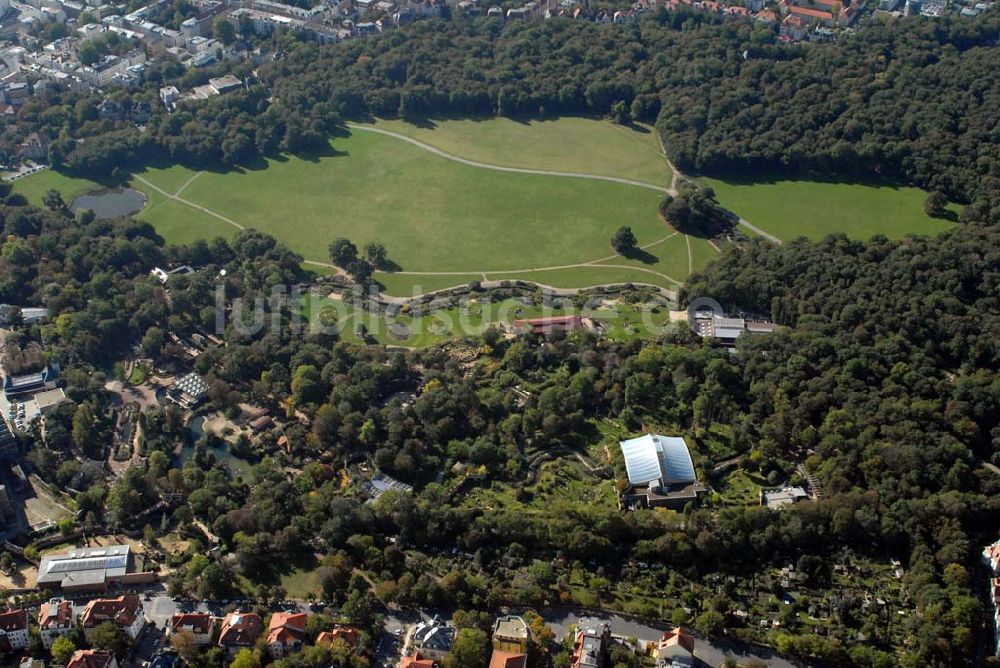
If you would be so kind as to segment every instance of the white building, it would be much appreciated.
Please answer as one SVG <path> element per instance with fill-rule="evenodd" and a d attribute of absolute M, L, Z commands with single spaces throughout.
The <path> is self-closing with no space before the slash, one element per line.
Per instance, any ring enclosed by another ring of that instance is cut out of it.
<path fill-rule="evenodd" d="M 41 605 L 38 621 L 42 643 L 46 649 L 50 649 L 56 638 L 70 632 L 75 627 L 75 615 L 71 601 L 55 598 Z"/>
<path fill-rule="evenodd" d="M 9 647 L 12 650 L 26 649 L 28 642 L 28 618 L 26 610 L 9 610 L 0 614 L 0 650 Z"/>

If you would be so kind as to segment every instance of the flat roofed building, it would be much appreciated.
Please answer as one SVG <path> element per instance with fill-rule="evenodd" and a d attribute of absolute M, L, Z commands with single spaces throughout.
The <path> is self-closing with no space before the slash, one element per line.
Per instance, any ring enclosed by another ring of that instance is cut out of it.
<path fill-rule="evenodd" d="M 805 500 L 809 499 L 809 494 L 801 487 L 784 487 L 780 488 L 761 489 L 761 504 L 771 509 L 778 508 Z"/>
<path fill-rule="evenodd" d="M 495 623 L 493 638 L 493 647 L 498 650 L 502 650 L 510 652 L 527 652 L 530 637 L 530 633 L 526 623 L 521 617 L 510 615 L 498 617 Z"/>
<path fill-rule="evenodd" d="M 114 545 L 95 548 L 76 548 L 65 554 L 43 557 L 39 566 L 36 584 L 37 588 L 61 589 L 65 591 L 105 591 L 108 584 L 117 584 L 123 581 L 128 569 L 129 545 Z"/>
<path fill-rule="evenodd" d="M 605 657 L 606 645 L 610 640 L 610 627 L 608 623 L 600 620 L 589 618 L 581 618 L 578 622 L 570 668 L 602 668 L 605 664 Z"/>

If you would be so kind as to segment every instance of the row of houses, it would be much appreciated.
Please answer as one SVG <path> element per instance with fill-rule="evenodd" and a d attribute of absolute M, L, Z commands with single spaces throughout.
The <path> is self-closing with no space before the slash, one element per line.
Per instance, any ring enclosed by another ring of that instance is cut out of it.
<path fill-rule="evenodd" d="M 137 594 L 126 594 L 115 598 L 97 598 L 90 601 L 84 606 L 78 607 L 68 600 L 55 598 L 41 605 L 37 620 L 41 640 L 44 647 L 49 650 L 56 639 L 78 628 L 82 630 L 87 640 L 91 640 L 96 628 L 107 621 L 134 640 L 146 624 L 146 620 L 141 600 Z M 27 609 L 10 609 L 0 614 L 0 651 L 7 652 L 27 649 L 30 634 L 30 619 Z"/>
<path fill-rule="evenodd" d="M 176 613 L 169 622 L 167 633 L 171 636 L 181 633 L 189 633 L 198 646 L 205 647 L 215 644 L 222 648 L 228 656 L 234 656 L 240 649 L 253 647 L 259 638 L 264 637 L 269 656 L 276 660 L 301 650 L 307 643 L 307 628 L 308 614 L 299 612 L 275 612 L 270 616 L 266 629 L 260 616 L 253 612 L 234 611 L 221 618 L 217 618 L 208 613 Z M 360 653 L 362 636 L 359 630 L 346 626 L 336 626 L 330 630 L 321 632 L 316 639 L 316 645 L 331 645 L 341 643 Z"/>

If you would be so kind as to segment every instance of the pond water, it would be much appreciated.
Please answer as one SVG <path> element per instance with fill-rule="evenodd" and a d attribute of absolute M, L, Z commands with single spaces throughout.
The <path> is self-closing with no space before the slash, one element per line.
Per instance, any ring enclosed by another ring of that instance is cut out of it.
<path fill-rule="evenodd" d="M 207 448 L 208 452 L 214 455 L 217 460 L 225 465 L 231 476 L 240 476 L 246 479 L 250 476 L 251 463 L 232 454 L 226 445 L 215 445 Z M 205 434 L 205 423 L 207 419 L 205 416 L 197 416 L 192 420 L 189 428 L 192 436 L 192 443 L 197 443 Z M 179 456 L 179 465 L 182 466 L 195 455 L 195 445 L 183 447 Z"/>
<path fill-rule="evenodd" d="M 139 211 L 146 205 L 146 197 L 144 193 L 131 188 L 118 188 L 91 191 L 75 198 L 70 205 L 70 209 L 75 212 L 80 210 L 89 209 L 93 211 L 98 219 L 116 218 L 129 215 Z"/>

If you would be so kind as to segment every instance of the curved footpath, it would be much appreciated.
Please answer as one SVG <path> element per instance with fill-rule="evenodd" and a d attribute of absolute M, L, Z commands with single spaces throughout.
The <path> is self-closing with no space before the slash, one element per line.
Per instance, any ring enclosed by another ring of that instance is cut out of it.
<path fill-rule="evenodd" d="M 671 190 L 667 187 L 636 180 L 619 177 L 607 176 L 584 173 L 510 167 L 481 162 L 456 156 L 428 144 L 402 134 L 380 128 L 347 122 L 349 129 L 385 135 L 406 142 L 446 159 L 469 166 L 503 172 L 534 175 L 589 179 L 612 182 L 654 190 L 666 194 L 671 194 Z"/>
<path fill-rule="evenodd" d="M 683 175 L 673 164 L 668 162 L 673 174 L 671 185 L 667 187 L 627 178 L 600 175 L 585 173 L 511 167 L 482 162 L 453 155 L 435 147 L 408 136 L 392 131 L 367 125 L 348 122 L 347 127 L 354 130 L 379 134 L 403 141 L 446 159 L 469 166 L 503 172 L 512 173 L 585 179 L 611 182 L 645 188 L 674 196 L 677 194 L 676 183 Z M 739 216 L 738 223 L 746 227 L 756 234 L 780 245 L 782 243 L 780 239 L 758 227 Z"/>

